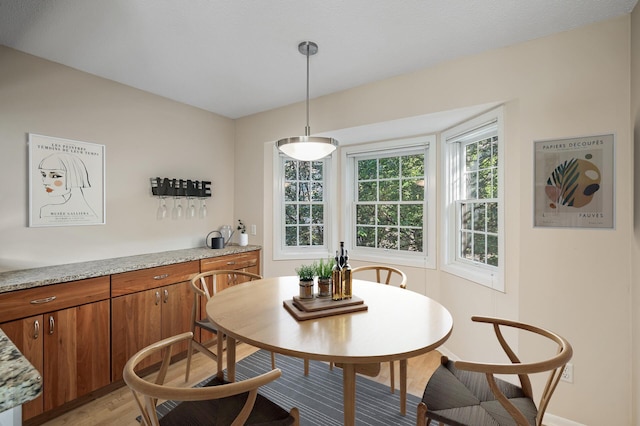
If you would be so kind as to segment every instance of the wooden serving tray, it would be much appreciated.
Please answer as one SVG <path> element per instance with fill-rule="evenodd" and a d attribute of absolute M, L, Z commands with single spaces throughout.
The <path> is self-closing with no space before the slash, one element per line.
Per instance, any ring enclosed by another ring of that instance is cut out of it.
<path fill-rule="evenodd" d="M 361 301 L 361 302 L 354 304 L 353 303 L 349 304 L 335 305 L 332 307 L 326 307 L 323 309 L 319 309 L 308 311 L 303 310 L 296 306 L 294 300 L 291 299 L 283 301 L 283 305 L 296 320 L 301 321 L 320 318 L 342 314 L 368 310 L 368 306 Z M 329 301 L 325 299 L 320 299 L 324 301 Z M 340 301 L 330 301 L 332 302 L 342 302 Z M 310 298 L 309 301 L 313 301 Z"/>
<path fill-rule="evenodd" d="M 301 310 L 308 312 L 318 311 L 322 310 L 333 309 L 340 307 L 363 304 L 364 300 L 356 296 L 352 296 L 352 298 L 333 301 L 331 297 L 321 298 L 316 297 L 309 299 L 304 299 L 297 296 L 293 296 L 293 304 Z"/>

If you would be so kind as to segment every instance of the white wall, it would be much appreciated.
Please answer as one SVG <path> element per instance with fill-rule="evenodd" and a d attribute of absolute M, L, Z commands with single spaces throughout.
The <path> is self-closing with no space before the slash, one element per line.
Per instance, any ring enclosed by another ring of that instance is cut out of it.
<path fill-rule="evenodd" d="M 636 8 L 632 14 L 631 28 L 631 129 L 633 136 L 632 153 L 630 157 L 634 158 L 634 177 L 633 181 L 634 187 L 633 191 L 634 197 L 634 238 L 631 250 L 633 270 L 631 285 L 632 296 L 630 300 L 632 316 L 632 369 L 631 382 L 633 418 L 636 426 L 640 426 L 640 262 L 637 261 L 640 257 L 640 9 Z"/>
<path fill-rule="evenodd" d="M 225 223 L 234 224 L 233 206 L 234 188 L 234 121 L 225 118 L 0 46 L 0 167 L 6 180 L 0 187 L 0 271 L 201 246 L 207 233 Z M 28 228 L 28 133 L 33 133 L 106 145 L 106 225 L 91 226 Z M 213 197 L 208 202 L 209 217 L 205 220 L 156 221 L 158 201 L 151 196 L 150 177 L 161 177 L 209 180 L 213 182 Z"/>
<path fill-rule="evenodd" d="M 630 16 L 624 17 L 541 39 L 456 60 L 442 65 L 313 100 L 311 104 L 312 132 L 318 133 L 494 102 L 505 103 L 506 184 L 506 294 L 499 293 L 445 273 L 410 268 L 407 272 L 415 290 L 420 288 L 443 303 L 455 317 L 454 333 L 445 346 L 458 356 L 475 359 L 497 359 L 496 351 L 483 344 L 491 333 L 469 323 L 472 313 L 504 316 L 548 327 L 569 339 L 574 347 L 574 384 L 560 384 L 548 410 L 551 414 L 585 424 L 631 424 L 630 378 L 627 369 L 606 368 L 609 362 L 622 366 L 631 366 L 631 307 L 629 301 L 632 265 L 635 259 L 631 252 L 633 221 L 632 149 L 629 112 L 630 74 Z M 616 228 L 612 230 L 546 229 L 533 228 L 533 140 L 598 134 L 615 132 Z M 264 243 L 264 274 L 293 274 L 297 261 L 272 261 L 270 226 L 272 206 L 271 147 L 264 144 L 301 131 L 304 115 L 303 103 L 236 120 L 236 153 L 242 153 L 242 166 L 251 171 L 249 178 L 236 170 L 237 194 L 263 192 L 258 196 L 236 198 L 237 213 L 257 221 L 264 217 L 258 241 Z M 520 337 L 520 351 L 534 357 L 543 351 L 535 341 Z"/>

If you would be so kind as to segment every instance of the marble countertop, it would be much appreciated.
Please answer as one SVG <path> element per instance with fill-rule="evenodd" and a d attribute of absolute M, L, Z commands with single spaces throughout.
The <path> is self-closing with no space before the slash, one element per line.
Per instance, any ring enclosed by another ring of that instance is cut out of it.
<path fill-rule="evenodd" d="M 231 245 L 222 249 L 197 248 L 168 251 L 100 260 L 11 271 L 0 273 L 0 294 L 13 291 L 79 280 L 166 265 L 252 251 L 262 249 L 256 245 L 241 246 Z"/>
<path fill-rule="evenodd" d="M 0 413 L 34 399 L 42 392 L 42 379 L 40 374 L 27 360 L 19 351 L 13 343 L 0 328 Z"/>

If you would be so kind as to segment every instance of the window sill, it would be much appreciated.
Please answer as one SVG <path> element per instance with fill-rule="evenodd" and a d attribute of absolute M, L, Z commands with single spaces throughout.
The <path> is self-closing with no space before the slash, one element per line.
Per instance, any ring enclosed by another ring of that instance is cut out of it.
<path fill-rule="evenodd" d="M 504 282 L 501 270 L 490 270 L 486 268 L 464 264 L 460 262 L 456 262 L 443 265 L 441 266 L 443 271 L 462 278 L 497 291 L 504 292 Z"/>

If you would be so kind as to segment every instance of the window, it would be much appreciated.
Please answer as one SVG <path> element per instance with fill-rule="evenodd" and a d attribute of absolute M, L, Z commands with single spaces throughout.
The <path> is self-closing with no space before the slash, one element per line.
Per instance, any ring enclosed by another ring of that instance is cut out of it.
<path fill-rule="evenodd" d="M 345 238 L 352 258 L 413 266 L 433 266 L 432 255 L 435 242 L 434 205 L 434 192 L 432 188 L 435 168 L 430 162 L 429 147 L 433 137 L 420 138 L 343 148 L 343 161 L 345 165 L 345 186 L 347 197 L 345 201 Z"/>
<path fill-rule="evenodd" d="M 498 109 L 454 128 L 443 133 L 443 192 L 445 200 L 443 204 L 443 218 L 445 222 L 443 269 L 447 271 L 495 289 L 504 291 L 503 269 L 503 189 L 502 180 L 504 165 L 502 130 L 502 110 Z"/>
<path fill-rule="evenodd" d="M 309 258 L 326 257 L 333 242 L 329 241 L 332 219 L 329 200 L 330 188 L 330 172 L 332 157 L 309 162 L 295 160 L 281 154 L 275 154 L 276 162 L 273 167 L 278 176 L 275 180 L 277 187 L 274 193 L 274 255 L 276 259 Z"/>

